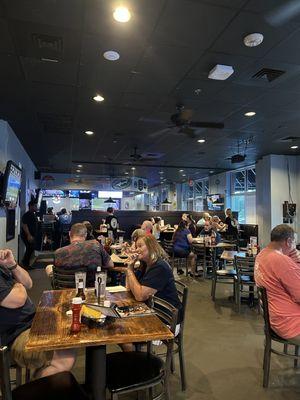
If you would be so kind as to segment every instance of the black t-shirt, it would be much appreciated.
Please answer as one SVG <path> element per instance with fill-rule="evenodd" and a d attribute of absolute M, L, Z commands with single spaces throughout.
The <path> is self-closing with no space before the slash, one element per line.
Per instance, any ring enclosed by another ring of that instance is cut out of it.
<path fill-rule="evenodd" d="M 28 296 L 25 304 L 21 307 L 13 309 L 0 306 L 0 341 L 2 345 L 6 345 L 12 342 L 19 334 L 27 329 L 31 326 L 32 322 L 35 312 L 35 306 Z M 16 282 L 11 271 L 4 267 L 0 267 L 0 303 L 8 296 Z"/>
<path fill-rule="evenodd" d="M 36 236 L 37 228 L 37 218 L 35 212 L 28 211 L 23 215 L 22 219 L 22 223 L 27 225 L 30 233 L 34 238 Z M 22 229 L 23 236 L 25 234 L 24 230 Z"/>
<path fill-rule="evenodd" d="M 236 227 L 232 225 L 233 220 L 229 217 L 226 217 L 225 221 L 225 225 L 226 223 L 228 227 L 226 233 L 229 235 L 236 236 L 238 232 L 237 227 Z"/>
<path fill-rule="evenodd" d="M 105 222 L 107 226 L 107 229 L 110 230 L 117 231 L 119 225 L 117 217 L 113 215 L 109 215 L 108 217 L 107 215 Z"/>
<path fill-rule="evenodd" d="M 141 285 L 149 287 L 158 291 L 154 295 L 170 303 L 180 311 L 178 317 L 180 323 L 182 319 L 181 312 L 182 306 L 178 296 L 176 288 L 173 274 L 172 270 L 170 266 L 165 260 L 159 259 L 150 267 L 146 269 L 142 275 L 138 278 Z"/>

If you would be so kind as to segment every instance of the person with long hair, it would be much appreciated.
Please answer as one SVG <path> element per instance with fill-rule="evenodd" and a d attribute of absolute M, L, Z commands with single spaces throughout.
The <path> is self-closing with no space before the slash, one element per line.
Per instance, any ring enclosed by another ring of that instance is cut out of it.
<path fill-rule="evenodd" d="M 195 220 L 193 218 L 192 214 L 187 214 L 187 224 L 188 228 L 190 231 L 192 235 L 192 237 L 196 237 L 197 235 L 197 229 Z"/>
<path fill-rule="evenodd" d="M 191 250 L 191 245 L 193 241 L 193 237 L 189 229 L 186 221 L 182 220 L 179 223 L 177 228 L 173 235 L 173 244 L 174 256 L 180 258 L 187 258 L 187 268 L 191 270 L 193 275 L 195 275 L 196 262 L 196 258 L 195 254 Z M 176 273 L 182 274 L 183 270 L 179 269 Z"/>

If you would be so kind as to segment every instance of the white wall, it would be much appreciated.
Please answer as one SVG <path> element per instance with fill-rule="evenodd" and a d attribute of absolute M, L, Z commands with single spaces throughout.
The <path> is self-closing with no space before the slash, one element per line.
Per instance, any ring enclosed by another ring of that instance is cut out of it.
<path fill-rule="evenodd" d="M 256 198 L 257 220 L 259 227 L 260 244 L 263 246 L 267 245 L 270 239 L 270 232 L 272 228 L 279 224 L 283 224 L 282 209 L 283 201 L 291 201 L 289 196 L 288 173 L 287 163 L 289 164 L 291 193 L 292 200 L 297 204 L 297 212 L 299 212 L 300 199 L 300 195 L 299 191 L 300 187 L 300 160 L 299 156 L 267 155 L 256 163 Z M 296 216 L 292 225 L 295 230 L 298 231 L 300 219 Z"/>
<path fill-rule="evenodd" d="M 18 234 L 20 230 L 20 214 L 25 211 L 27 202 L 30 200 L 30 194 L 36 187 L 36 183 L 34 180 L 34 172 L 36 168 L 12 129 L 6 121 L 0 120 L 0 169 L 4 171 L 7 161 L 11 160 L 22 166 L 22 182 L 20 199 L 21 201 L 21 211 L 18 206 L 16 211 L 17 217 L 16 238 L 6 243 L 6 214 L 4 208 L 0 209 L 0 248 L 11 248 L 16 258 L 18 255 Z"/>

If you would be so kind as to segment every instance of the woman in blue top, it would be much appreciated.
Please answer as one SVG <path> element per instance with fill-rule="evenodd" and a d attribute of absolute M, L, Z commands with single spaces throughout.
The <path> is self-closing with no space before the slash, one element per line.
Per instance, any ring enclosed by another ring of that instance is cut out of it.
<path fill-rule="evenodd" d="M 191 269 L 193 275 L 195 275 L 195 268 L 196 264 L 195 262 L 196 258 L 195 254 L 191 250 L 191 246 L 193 239 L 192 235 L 189 229 L 188 230 L 188 225 L 187 221 L 181 220 L 172 238 L 173 242 L 174 257 L 187 258 L 187 268 Z M 180 269 L 176 272 L 179 274 L 182 274 L 184 270 Z"/>

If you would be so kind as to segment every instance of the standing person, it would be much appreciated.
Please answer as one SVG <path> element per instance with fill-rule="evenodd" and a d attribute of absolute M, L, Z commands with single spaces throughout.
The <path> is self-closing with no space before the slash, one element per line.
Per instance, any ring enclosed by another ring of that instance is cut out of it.
<path fill-rule="evenodd" d="M 107 230 L 108 232 L 111 231 L 113 232 L 113 236 L 116 240 L 117 236 L 117 231 L 119 228 L 119 223 L 117 218 L 114 214 L 114 208 L 112 207 L 108 207 L 107 210 L 108 215 L 105 220 L 105 224 L 107 225 Z"/>
<path fill-rule="evenodd" d="M 30 261 L 31 257 L 34 252 L 35 248 L 35 243 L 36 239 L 37 231 L 38 220 L 36 215 L 37 209 L 37 203 L 32 200 L 28 204 L 28 211 L 22 216 L 21 223 L 22 221 L 21 230 L 21 237 L 25 245 L 26 249 L 22 262 L 23 267 L 26 269 L 30 269 Z"/>
<path fill-rule="evenodd" d="M 254 275 L 256 284 L 260 287 L 264 287 L 267 292 L 269 313 L 271 328 L 280 336 L 291 341 L 296 344 L 300 345 L 300 272 L 297 254 L 295 251 L 296 246 L 294 230 L 289 225 L 281 224 L 272 229 L 271 234 L 271 242 L 256 257 L 255 262 Z"/>
<path fill-rule="evenodd" d="M 34 378 L 38 378 L 51 375 L 57 373 L 71 370 L 75 361 L 75 354 L 74 350 L 63 350 L 44 352 L 25 351 L 25 347 L 29 337 L 30 328 L 35 314 L 35 309 L 34 305 L 27 294 L 27 289 L 31 289 L 32 285 L 32 281 L 27 271 L 20 267 L 16 262 L 12 253 L 9 249 L 0 250 L 0 327 L 1 345 L 9 345 L 11 359 L 20 366 L 25 367 L 34 371 Z"/>
<path fill-rule="evenodd" d="M 72 219 L 71 215 L 67 212 L 66 208 L 62 208 L 59 216 L 59 221 L 60 225 L 69 224 L 71 223 L 71 219 Z"/>
<path fill-rule="evenodd" d="M 225 222 L 226 226 L 227 224 L 226 236 L 228 237 L 232 237 L 233 239 L 237 239 L 238 237 L 238 222 L 234 217 L 230 208 L 227 208 L 225 211 L 225 217 L 226 215 Z"/>

